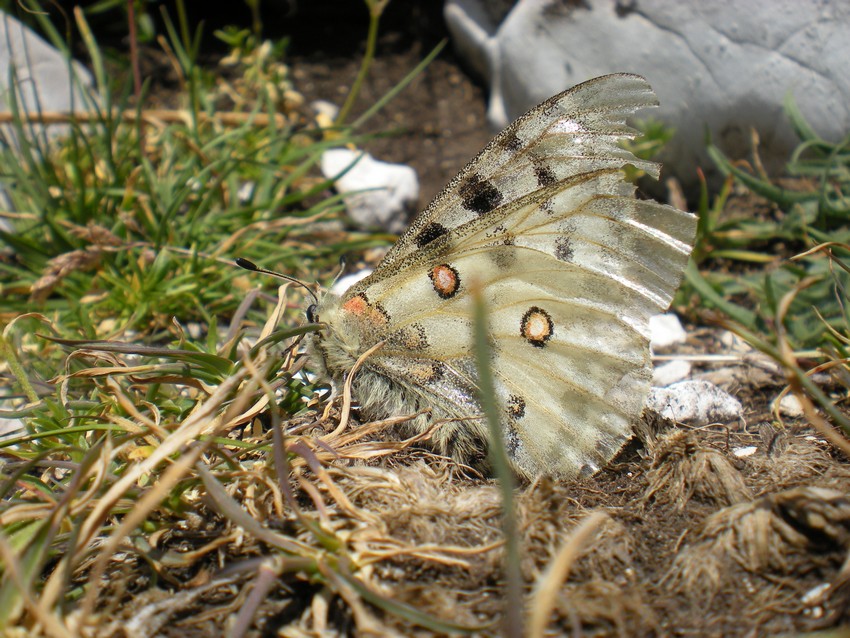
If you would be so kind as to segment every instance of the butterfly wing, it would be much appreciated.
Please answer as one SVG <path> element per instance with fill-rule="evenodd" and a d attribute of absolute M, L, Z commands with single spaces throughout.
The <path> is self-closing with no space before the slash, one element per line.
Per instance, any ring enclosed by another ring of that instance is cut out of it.
<path fill-rule="evenodd" d="M 589 80 L 545 101 L 508 126 L 465 166 L 420 214 L 384 258 L 381 267 L 389 269 L 452 229 L 457 228 L 481 215 L 488 215 L 495 210 L 558 180 L 605 168 L 620 167 L 628 163 L 657 177 L 659 168 L 656 163 L 639 160 L 618 145 L 621 140 L 635 138 L 636 131 L 624 124 L 627 116 L 639 109 L 659 105 L 656 96 L 644 77 L 630 74 L 616 74 Z"/>
<path fill-rule="evenodd" d="M 358 397 L 368 414 L 433 407 L 434 418 L 458 419 L 441 427 L 433 438 L 439 448 L 465 458 L 487 438 L 475 395 L 476 375 L 473 364 L 470 283 L 481 288 L 489 307 L 494 370 L 508 452 L 517 470 L 529 477 L 543 473 L 566 476 L 592 472 L 609 460 L 629 437 L 632 423 L 641 412 L 649 387 L 651 367 L 648 345 L 648 317 L 668 307 L 687 261 L 695 229 L 695 217 L 670 207 L 634 199 L 634 187 L 623 179 L 622 168 L 631 163 L 657 176 L 657 166 L 637 159 L 616 144 L 635 133 L 624 124 L 629 112 L 657 103 L 648 83 L 636 75 L 615 75 L 592 80 L 548 100 L 511 125 L 482 151 L 414 222 L 373 274 L 322 311 L 330 328 L 322 352 L 330 372 L 350 366 L 351 359 L 379 341 L 387 342 L 367 360 L 355 383 Z"/>

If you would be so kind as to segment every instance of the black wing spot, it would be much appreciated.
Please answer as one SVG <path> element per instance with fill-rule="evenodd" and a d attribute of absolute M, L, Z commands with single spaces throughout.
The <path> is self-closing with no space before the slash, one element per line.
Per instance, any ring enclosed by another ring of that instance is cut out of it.
<path fill-rule="evenodd" d="M 512 152 L 517 152 L 523 147 L 523 143 L 517 135 L 515 131 L 505 131 L 499 141 L 502 147 L 506 150 Z"/>
<path fill-rule="evenodd" d="M 463 207 L 480 215 L 488 213 L 498 207 L 503 202 L 503 195 L 492 183 L 487 180 L 482 179 L 478 174 L 472 174 L 464 185 L 460 187 L 459 192 Z"/>
<path fill-rule="evenodd" d="M 521 419 L 525 414 L 526 405 L 525 401 L 521 396 L 515 395 L 510 395 L 507 404 L 507 412 L 510 417 L 515 420 Z"/>
<path fill-rule="evenodd" d="M 557 175 L 551 167 L 540 164 L 535 166 L 534 171 L 539 187 L 544 187 L 549 186 L 557 182 Z"/>
<path fill-rule="evenodd" d="M 572 261 L 574 254 L 570 239 L 566 237 L 559 237 L 555 243 L 555 255 L 557 259 L 566 262 Z"/>
<path fill-rule="evenodd" d="M 522 442 L 518 434 L 514 428 L 509 425 L 504 429 L 504 438 L 505 450 L 509 458 L 516 459 L 522 446 Z"/>
<path fill-rule="evenodd" d="M 434 241 L 448 232 L 448 229 L 444 226 L 435 222 L 430 222 L 415 236 L 415 242 L 419 248 L 421 248 Z"/>

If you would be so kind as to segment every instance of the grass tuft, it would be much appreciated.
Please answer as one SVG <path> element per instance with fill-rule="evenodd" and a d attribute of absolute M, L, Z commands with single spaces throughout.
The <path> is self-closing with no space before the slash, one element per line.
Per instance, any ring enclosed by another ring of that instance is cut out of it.
<path fill-rule="evenodd" d="M 790 299 L 790 306 L 782 312 L 783 329 L 791 346 L 797 350 L 822 346 L 829 342 L 831 332 L 847 327 L 846 296 L 848 272 L 838 269 L 815 248 L 829 242 L 834 253 L 847 258 L 846 246 L 850 243 L 850 202 L 846 195 L 850 186 L 850 136 L 835 145 L 817 137 L 789 97 L 786 103 L 786 111 L 801 140 L 786 166 L 788 178 L 772 181 L 765 173 L 758 151 L 758 137 L 753 135 L 753 156 L 750 162 L 731 162 L 715 146 L 709 145 L 709 154 L 727 178 L 720 192 L 710 201 L 707 184 L 703 178 L 699 208 L 698 240 L 692 263 L 686 274 L 687 280 L 706 306 L 720 310 L 751 332 L 764 336 L 781 329 L 776 323 L 782 299 Z M 732 199 L 737 203 L 750 202 L 750 207 L 736 217 L 726 212 Z"/>
<path fill-rule="evenodd" d="M 404 419 L 392 419 L 345 431 L 320 412 L 315 383 L 304 373 L 299 341 L 316 326 L 298 326 L 304 303 L 284 286 L 271 296 L 232 264 L 236 255 L 310 281 L 335 268 L 342 254 L 384 243 L 383 239 L 345 232 L 338 219 L 344 206 L 315 168 L 324 149 L 359 141 L 348 129 L 322 130 L 306 112 L 274 45 L 235 35 L 237 47 L 214 76 L 197 65 L 199 33 L 166 19 L 163 45 L 183 88 L 179 109 L 146 109 L 146 93 L 112 84 L 108 65 L 81 11 L 73 14 L 94 71 L 95 88 L 80 113 L 25 112 L 13 94 L 9 125 L 18 143 L 0 149 L 0 179 L 9 199 L 0 236 L 0 317 L 3 321 L 0 423 L 10 423 L 0 441 L 0 631 L 37 623 L 48 636 L 116 631 L 126 613 L 151 636 L 209 595 L 229 600 L 231 635 L 244 635 L 269 604 L 305 606 L 304 627 L 317 631 L 329 621 L 318 612 L 322 600 L 342 599 L 359 624 L 385 627 L 383 616 L 442 633 L 467 633 L 479 625 L 442 621 L 389 596 L 373 579 L 383 561 L 415 560 L 465 567 L 464 548 L 404 545 L 388 534 L 378 515 L 358 503 L 358 485 L 332 463 L 342 457 L 357 465 L 410 447 L 420 440 L 377 442 L 374 435 Z M 166 601 L 145 599 L 159 588 L 178 593 Z M 66 135 L 51 137 L 43 132 L 60 123 Z"/>

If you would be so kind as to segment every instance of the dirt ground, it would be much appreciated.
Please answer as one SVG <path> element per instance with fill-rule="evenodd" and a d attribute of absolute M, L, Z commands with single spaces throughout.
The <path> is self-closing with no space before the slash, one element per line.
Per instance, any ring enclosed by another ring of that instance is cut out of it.
<path fill-rule="evenodd" d="M 368 130 L 393 133 L 370 143 L 368 150 L 379 160 L 408 164 L 416 170 L 420 181 L 420 203 L 423 208 L 442 188 L 494 135 L 485 122 L 486 90 L 465 72 L 449 45 L 435 61 L 375 118 Z M 438 11 L 423 1 L 409 23 L 390 16 L 385 35 L 379 40 L 378 55 L 362 90 L 355 114 L 372 105 L 400 81 L 448 35 Z M 362 54 L 362 39 L 341 39 L 336 31 L 321 31 L 313 37 L 303 36 L 294 42 L 288 59 L 296 88 L 309 102 L 321 99 L 341 105 L 358 72 Z M 329 29 L 332 25 L 322 24 L 321 29 Z"/>
<path fill-rule="evenodd" d="M 562 484 L 543 479 L 519 490 L 519 515 L 523 538 L 523 573 L 529 593 L 572 532 L 595 511 L 605 515 L 582 546 L 554 597 L 547 636 L 756 636 L 793 634 L 850 622 L 846 562 L 850 538 L 850 467 L 842 456 L 802 423 L 778 424 L 767 406 L 785 384 L 779 371 L 740 352 L 740 361 L 721 370 L 704 368 L 744 403 L 744 420 L 695 429 L 658 421 L 649 423 L 610 466 L 592 478 Z M 338 465 L 333 478 L 364 518 L 351 524 L 352 545 L 374 554 L 376 542 L 406 551 L 377 561 L 368 571 L 372 588 L 444 621 L 481 627 L 475 635 L 496 635 L 504 598 L 501 548 L 490 546 L 501 538 L 498 491 L 492 479 L 472 476 L 421 451 L 406 450 L 388 460 Z M 420 174 L 423 205 L 493 136 L 484 123 L 485 94 L 447 50 L 426 72 L 386 108 L 377 127 L 396 127 L 401 134 L 374 142 L 368 149 L 380 159 L 411 164 Z M 376 635 L 427 636 L 440 634 L 405 622 L 366 603 L 354 607 L 299 574 L 288 573 L 264 603 L 255 635 Z M 346 50 L 307 46 L 301 38 L 289 60 L 297 89 L 308 99 L 341 101 L 360 64 L 354 44 Z M 406 74 L 439 38 L 440 26 L 429 23 L 423 34 L 398 29 L 385 37 L 361 99 L 368 106 Z M 209 612 L 226 607 L 234 594 L 224 587 L 173 608 L 155 635 L 180 636 L 222 635 L 222 624 Z M 702 330 L 691 338 L 688 352 L 724 353 L 714 330 Z M 160 598 L 146 592 L 117 616 L 148 614 Z M 257 542 L 245 541 L 240 558 L 274 553 Z M 164 545 L 194 544 L 176 533 Z M 340 512 L 330 511 L 329 523 L 342 525 Z"/>

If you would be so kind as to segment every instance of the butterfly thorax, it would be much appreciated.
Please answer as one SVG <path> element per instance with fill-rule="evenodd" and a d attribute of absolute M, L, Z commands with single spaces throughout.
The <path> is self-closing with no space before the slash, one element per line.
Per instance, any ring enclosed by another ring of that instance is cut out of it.
<path fill-rule="evenodd" d="M 350 329 L 350 319 L 345 315 L 349 314 L 341 309 L 341 297 L 332 293 L 327 293 L 312 311 L 315 320 L 325 325 L 324 329 L 311 336 L 310 349 L 320 356 L 315 359 L 323 365 L 325 374 L 334 384 L 343 380 L 346 373 L 352 369 L 357 359 L 364 352 L 364 346 L 360 331 Z"/>

